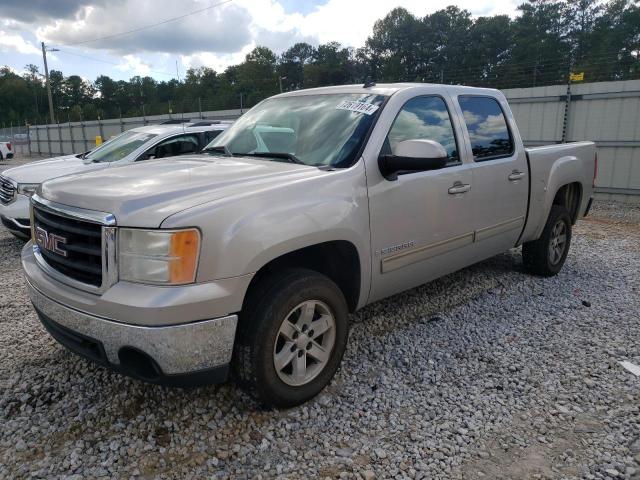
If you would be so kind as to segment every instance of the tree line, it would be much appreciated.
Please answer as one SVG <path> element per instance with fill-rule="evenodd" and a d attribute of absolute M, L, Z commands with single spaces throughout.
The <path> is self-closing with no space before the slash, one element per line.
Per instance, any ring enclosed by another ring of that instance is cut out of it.
<path fill-rule="evenodd" d="M 585 81 L 619 80 L 640 78 L 640 6 L 637 0 L 528 0 L 518 7 L 518 15 L 513 19 L 505 15 L 474 17 L 468 11 L 451 6 L 419 18 L 403 8 L 395 8 L 376 23 L 364 46 L 356 49 L 332 42 L 315 46 L 305 43 L 297 43 L 279 55 L 265 46 L 257 46 L 240 64 L 229 66 L 221 73 L 207 67 L 189 69 L 182 80 L 159 81 L 147 76 L 117 81 L 103 74 L 90 83 L 76 75 L 64 76 L 61 71 L 51 70 L 50 77 L 56 116 L 59 122 L 158 114 L 215 110 L 248 107 L 275 93 L 303 88 L 363 82 L 368 78 L 380 82 L 414 81 L 508 88 L 566 83 L 570 72 L 584 72 Z M 5 124 L 47 123 L 48 107 L 46 91 L 38 66 L 29 64 L 22 75 L 17 75 L 7 67 L 0 68 L 0 121 Z"/>

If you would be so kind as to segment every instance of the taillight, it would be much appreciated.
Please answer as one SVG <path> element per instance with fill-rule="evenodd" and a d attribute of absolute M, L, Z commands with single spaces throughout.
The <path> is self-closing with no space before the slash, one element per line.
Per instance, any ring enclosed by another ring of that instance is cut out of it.
<path fill-rule="evenodd" d="M 594 170 L 592 183 L 592 187 L 596 188 L 595 187 L 595 185 L 598 172 L 598 160 L 597 151 L 595 154 Z"/>
<path fill-rule="evenodd" d="M 9 141 L 7 144 L 8 151 L 9 150 L 13 149 L 12 148 L 12 145 Z"/>

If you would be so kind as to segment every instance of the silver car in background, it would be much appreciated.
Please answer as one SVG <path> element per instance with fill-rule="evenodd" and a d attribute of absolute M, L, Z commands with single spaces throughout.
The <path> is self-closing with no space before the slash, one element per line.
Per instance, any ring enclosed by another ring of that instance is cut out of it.
<path fill-rule="evenodd" d="M 216 121 L 205 120 L 192 123 L 154 125 L 136 128 L 126 131 L 111 139 L 89 152 L 62 156 L 34 162 L 8 169 L 0 173 L 0 221 L 15 236 L 25 240 L 30 237 L 29 198 L 44 181 L 72 174 L 83 173 L 155 158 L 162 158 L 197 153 L 231 125 L 232 121 Z"/>

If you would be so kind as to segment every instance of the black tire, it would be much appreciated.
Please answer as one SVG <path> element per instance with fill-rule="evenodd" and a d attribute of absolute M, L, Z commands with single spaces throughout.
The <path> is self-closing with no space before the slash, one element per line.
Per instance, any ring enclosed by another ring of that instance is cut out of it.
<path fill-rule="evenodd" d="M 315 396 L 329 383 L 340 365 L 346 347 L 348 336 L 348 306 L 343 294 L 336 284 L 327 277 L 314 271 L 303 269 L 289 269 L 265 278 L 250 293 L 240 317 L 232 365 L 233 372 L 237 383 L 246 391 L 264 405 L 270 407 L 287 408 L 301 404 Z M 335 335 L 332 349 L 324 366 L 315 377 L 303 385 L 293 386 L 284 382 L 276 369 L 274 360 L 276 344 L 280 337 L 279 329 L 284 321 L 301 303 L 312 300 L 319 301 L 328 308 L 335 321 Z"/>
<path fill-rule="evenodd" d="M 562 269 L 569 251 L 571 241 L 572 229 L 571 217 L 566 207 L 559 205 L 553 205 L 541 236 L 535 241 L 524 243 L 522 248 L 523 262 L 526 269 L 531 273 L 541 276 L 548 277 L 556 275 Z M 563 246 L 561 255 L 554 255 L 550 253 L 552 242 L 554 242 L 554 228 L 562 228 L 565 236 L 565 241 Z"/>

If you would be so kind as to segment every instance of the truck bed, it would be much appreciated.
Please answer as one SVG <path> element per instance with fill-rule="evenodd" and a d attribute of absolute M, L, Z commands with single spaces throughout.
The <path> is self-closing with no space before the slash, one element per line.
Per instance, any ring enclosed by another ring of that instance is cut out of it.
<path fill-rule="evenodd" d="M 550 145 L 526 149 L 529 170 L 530 192 L 527 220 L 519 243 L 536 240 L 541 234 L 555 196 L 548 193 L 557 191 L 561 186 L 578 181 L 581 185 L 581 194 L 576 219 L 585 215 L 589 200 L 593 193 L 593 184 L 596 165 L 596 145 L 592 142 L 578 142 Z"/>

